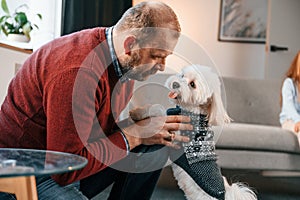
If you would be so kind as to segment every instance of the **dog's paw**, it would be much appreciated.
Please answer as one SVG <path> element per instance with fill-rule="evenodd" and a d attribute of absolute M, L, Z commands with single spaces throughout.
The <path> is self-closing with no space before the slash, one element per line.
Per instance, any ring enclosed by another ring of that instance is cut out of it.
<path fill-rule="evenodd" d="M 244 183 L 238 182 L 234 183 L 231 185 L 230 185 L 225 177 L 223 177 L 225 189 L 226 189 L 225 198 L 226 200 L 228 199 L 237 200 L 241 199 L 246 200 L 257 200 L 257 197 L 254 191 Z"/>
<path fill-rule="evenodd" d="M 146 104 L 145 106 L 141 107 L 137 107 L 129 111 L 129 115 L 132 120 L 137 121 L 145 119 L 151 117 L 160 116 L 164 116 L 166 111 L 165 110 L 163 106 L 159 104 Z"/>

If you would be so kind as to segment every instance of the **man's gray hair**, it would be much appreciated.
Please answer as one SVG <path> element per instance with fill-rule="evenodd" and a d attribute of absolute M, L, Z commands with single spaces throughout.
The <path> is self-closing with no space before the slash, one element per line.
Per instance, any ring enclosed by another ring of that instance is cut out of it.
<path fill-rule="evenodd" d="M 140 45 L 153 38 L 153 36 L 157 35 L 158 30 L 168 30 L 172 31 L 175 38 L 178 38 L 180 34 L 181 28 L 177 17 L 173 10 L 169 6 L 164 3 L 156 1 L 145 1 L 147 2 L 142 2 L 132 7 L 125 12 L 122 17 L 115 26 L 115 29 L 119 32 L 129 31 L 136 36 L 138 40 Z"/>

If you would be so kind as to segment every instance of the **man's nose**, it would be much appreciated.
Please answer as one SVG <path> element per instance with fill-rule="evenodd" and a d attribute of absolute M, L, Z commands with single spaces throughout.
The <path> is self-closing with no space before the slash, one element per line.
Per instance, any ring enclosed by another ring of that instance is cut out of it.
<path fill-rule="evenodd" d="M 173 89 L 177 89 L 180 88 L 180 84 L 179 83 L 175 81 L 175 82 L 172 83 L 172 87 Z"/>
<path fill-rule="evenodd" d="M 157 69 L 160 71 L 164 71 L 165 69 L 165 65 L 163 64 L 157 64 Z"/>
<path fill-rule="evenodd" d="M 165 70 L 165 66 L 166 58 L 161 58 L 160 63 L 159 61 L 160 69 L 158 70 L 163 71 Z"/>

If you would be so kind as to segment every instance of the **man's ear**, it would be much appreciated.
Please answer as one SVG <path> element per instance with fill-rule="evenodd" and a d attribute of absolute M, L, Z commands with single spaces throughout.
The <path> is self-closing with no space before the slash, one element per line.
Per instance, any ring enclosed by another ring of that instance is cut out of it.
<path fill-rule="evenodd" d="M 131 53 L 131 51 L 136 41 L 136 37 L 132 35 L 131 35 L 127 37 L 126 37 L 124 41 L 124 44 L 125 54 L 130 55 Z"/>

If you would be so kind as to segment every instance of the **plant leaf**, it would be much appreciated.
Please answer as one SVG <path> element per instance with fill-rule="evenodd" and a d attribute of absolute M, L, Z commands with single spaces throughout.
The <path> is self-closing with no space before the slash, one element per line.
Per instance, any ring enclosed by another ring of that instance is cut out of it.
<path fill-rule="evenodd" d="M 1 25 L 1 29 L 6 36 L 8 35 L 8 34 L 5 28 L 4 29 L 4 25 Z"/>
<path fill-rule="evenodd" d="M 8 14 L 9 16 L 10 14 L 6 1 L 6 0 L 1 0 L 1 6 L 4 12 Z"/>
<path fill-rule="evenodd" d="M 14 27 L 13 24 L 11 24 L 7 22 L 5 22 L 5 26 L 7 26 L 7 28 L 11 30 L 15 28 Z"/>
<path fill-rule="evenodd" d="M 20 12 L 16 13 L 15 17 L 15 21 L 21 25 L 19 26 L 24 26 L 28 21 L 26 14 L 23 12 Z"/>
<path fill-rule="evenodd" d="M 38 13 L 37 16 L 38 16 L 41 21 L 42 19 L 42 15 Z"/>
<path fill-rule="evenodd" d="M 35 27 L 37 28 L 35 29 L 39 29 L 39 26 L 35 24 L 32 25 Z"/>
<path fill-rule="evenodd" d="M 3 21 L 4 22 L 11 16 L 5 15 L 1 17 L 0 20 L 0 25 Z"/>
<path fill-rule="evenodd" d="M 11 33 L 18 33 L 19 31 L 19 29 L 14 26 L 14 25 L 7 22 L 5 22 L 4 27 L 6 31 L 8 34 Z"/>
<path fill-rule="evenodd" d="M 24 24 L 22 28 L 25 35 L 30 39 L 30 32 L 32 29 L 31 24 L 27 22 L 28 23 Z"/>

